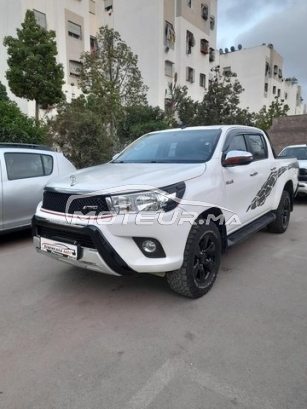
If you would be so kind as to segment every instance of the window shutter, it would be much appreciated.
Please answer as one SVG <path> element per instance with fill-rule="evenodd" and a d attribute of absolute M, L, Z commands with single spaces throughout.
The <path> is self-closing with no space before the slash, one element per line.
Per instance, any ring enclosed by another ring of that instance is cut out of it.
<path fill-rule="evenodd" d="M 69 21 L 68 22 L 68 30 L 69 32 L 74 34 L 80 37 L 81 37 L 81 26 Z"/>
<path fill-rule="evenodd" d="M 33 10 L 37 24 L 41 26 L 43 28 L 47 29 L 47 27 L 46 14 L 43 13 L 36 10 Z"/>

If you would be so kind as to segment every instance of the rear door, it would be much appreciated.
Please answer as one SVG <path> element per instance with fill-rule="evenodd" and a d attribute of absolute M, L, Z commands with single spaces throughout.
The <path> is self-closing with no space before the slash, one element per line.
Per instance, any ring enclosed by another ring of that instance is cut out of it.
<path fill-rule="evenodd" d="M 37 205 L 42 199 L 43 189 L 45 185 L 52 176 L 55 166 L 53 154 L 50 152 L 43 152 L 45 153 L 26 151 L 19 152 L 15 151 L 6 151 L 4 154 L 3 186 L 3 203 L 2 207 L 3 217 L 3 229 L 10 229 L 30 225 L 32 216 L 34 215 Z"/>
<path fill-rule="evenodd" d="M 252 186 L 253 197 L 247 209 L 247 213 L 252 216 L 260 216 L 272 209 L 274 193 L 273 195 L 278 176 L 278 171 L 276 163 L 273 157 L 269 155 L 267 143 L 264 137 L 261 133 L 251 133 L 245 133 L 245 137 L 248 145 L 248 150 L 253 154 L 254 160 L 252 163 L 252 171 L 249 173 L 254 182 Z"/>

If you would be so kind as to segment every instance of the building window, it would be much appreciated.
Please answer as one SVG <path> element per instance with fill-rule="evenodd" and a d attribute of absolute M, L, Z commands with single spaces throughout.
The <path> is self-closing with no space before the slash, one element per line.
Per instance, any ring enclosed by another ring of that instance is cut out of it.
<path fill-rule="evenodd" d="M 277 92 L 277 96 L 280 97 L 281 93 L 281 89 L 278 89 Z"/>
<path fill-rule="evenodd" d="M 75 61 L 71 60 L 69 62 L 69 75 L 74 77 L 78 77 L 80 76 L 80 72 L 82 65 L 79 61 Z"/>
<path fill-rule="evenodd" d="M 214 62 L 215 60 L 215 50 L 212 48 L 210 48 L 209 51 L 209 60 L 210 62 Z"/>
<path fill-rule="evenodd" d="M 200 42 L 200 52 L 205 55 L 209 53 L 209 42 L 205 39 L 201 39 Z"/>
<path fill-rule="evenodd" d="M 36 10 L 33 10 L 37 24 L 41 26 L 43 28 L 47 29 L 47 27 L 46 14 L 43 13 Z"/>
<path fill-rule="evenodd" d="M 192 0 L 187 0 L 187 6 L 190 8 L 192 8 Z"/>
<path fill-rule="evenodd" d="M 165 75 L 169 77 L 172 77 L 173 75 L 173 63 L 170 61 L 166 60 L 165 63 Z"/>
<path fill-rule="evenodd" d="M 89 0 L 89 12 L 94 15 L 96 14 L 96 5 L 94 0 Z"/>
<path fill-rule="evenodd" d="M 193 68 L 189 67 L 187 67 L 186 70 L 186 81 L 191 82 L 189 83 L 193 83 L 194 82 L 194 78 L 195 70 Z"/>
<path fill-rule="evenodd" d="M 202 2 L 201 7 L 201 15 L 204 20 L 208 20 L 209 14 L 209 9 L 207 4 L 203 4 Z"/>
<path fill-rule="evenodd" d="M 215 29 L 215 17 L 214 16 L 210 16 L 210 29 L 213 30 Z"/>
<path fill-rule="evenodd" d="M 275 96 L 276 92 L 276 86 L 273 86 L 273 93 Z"/>
<path fill-rule="evenodd" d="M 274 75 L 277 75 L 278 73 L 278 66 L 276 65 L 274 65 Z"/>
<path fill-rule="evenodd" d="M 82 39 L 82 35 L 81 26 L 70 21 L 68 21 L 68 35 L 71 37 L 78 39 Z"/>
<path fill-rule="evenodd" d="M 287 100 L 288 96 L 288 95 L 285 91 L 284 95 L 284 99 Z"/>
<path fill-rule="evenodd" d="M 97 40 L 95 37 L 91 36 L 90 37 L 90 52 L 93 54 L 95 54 L 98 49 L 98 45 Z"/>
<path fill-rule="evenodd" d="M 206 75 L 202 73 L 200 75 L 200 79 L 199 84 L 201 87 L 206 88 Z"/>
<path fill-rule="evenodd" d="M 106 12 L 110 12 L 110 14 L 113 10 L 113 0 L 104 0 L 104 4 L 105 2 L 104 7 Z"/>
<path fill-rule="evenodd" d="M 195 39 L 193 33 L 187 30 L 186 35 L 186 52 L 187 54 L 191 54 L 192 50 L 192 46 L 193 48 L 195 44 Z"/>
<path fill-rule="evenodd" d="M 268 83 L 265 83 L 264 87 L 264 91 L 267 92 L 268 92 Z"/>
<path fill-rule="evenodd" d="M 278 71 L 278 76 L 281 80 L 282 76 L 282 71 L 280 68 Z"/>
<path fill-rule="evenodd" d="M 265 68 L 265 75 L 270 75 L 271 73 L 271 68 L 269 63 L 267 62 L 266 61 Z"/>
<path fill-rule="evenodd" d="M 175 37 L 175 31 L 173 25 L 167 21 L 165 21 L 165 25 L 164 40 L 164 45 L 169 48 L 174 49 Z"/>
<path fill-rule="evenodd" d="M 225 67 L 223 69 L 223 75 L 226 76 L 230 76 L 231 74 L 231 67 L 229 66 Z"/>

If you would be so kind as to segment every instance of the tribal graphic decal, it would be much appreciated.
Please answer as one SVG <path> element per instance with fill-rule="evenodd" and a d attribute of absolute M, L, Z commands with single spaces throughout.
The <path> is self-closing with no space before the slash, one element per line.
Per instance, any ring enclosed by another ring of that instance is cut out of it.
<path fill-rule="evenodd" d="M 247 207 L 247 212 L 261 206 L 265 203 L 266 199 L 270 194 L 272 190 L 275 185 L 278 178 L 285 172 L 290 169 L 294 168 L 298 168 L 298 164 L 297 162 L 293 162 L 287 166 L 283 166 L 281 167 L 277 170 L 271 172 L 267 180 L 258 192 L 256 196 L 252 201 L 248 208 Z"/>

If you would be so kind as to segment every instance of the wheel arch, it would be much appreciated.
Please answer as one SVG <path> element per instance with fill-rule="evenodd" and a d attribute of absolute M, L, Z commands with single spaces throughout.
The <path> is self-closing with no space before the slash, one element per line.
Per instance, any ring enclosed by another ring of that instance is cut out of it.
<path fill-rule="evenodd" d="M 220 233 L 221 240 L 222 246 L 222 251 L 224 252 L 227 248 L 227 233 L 226 229 L 225 218 L 223 213 L 221 209 L 217 207 L 213 207 L 211 208 L 206 210 L 202 213 L 199 215 L 198 220 L 200 219 L 204 219 L 204 220 L 213 222 L 217 227 Z M 211 216 L 210 219 L 207 217 Z"/>
<path fill-rule="evenodd" d="M 290 179 L 285 185 L 283 190 L 288 192 L 290 196 L 291 206 L 291 211 L 293 211 L 294 199 L 294 192 L 293 183 Z"/>

